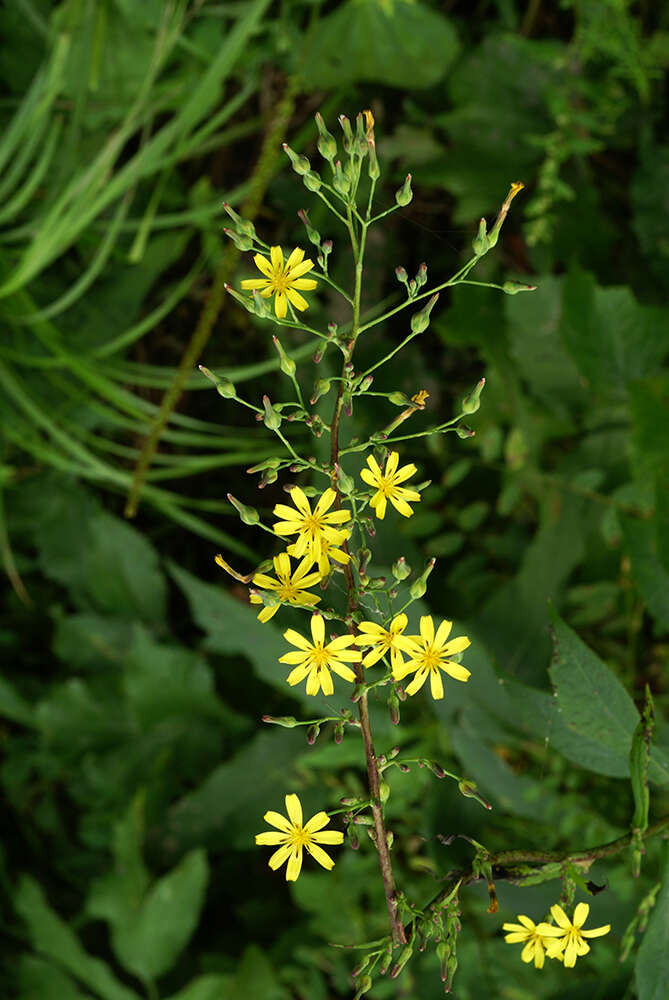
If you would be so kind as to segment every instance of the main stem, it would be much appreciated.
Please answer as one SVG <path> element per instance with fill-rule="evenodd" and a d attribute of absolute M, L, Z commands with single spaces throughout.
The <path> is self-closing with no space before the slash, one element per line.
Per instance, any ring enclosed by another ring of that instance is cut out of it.
<path fill-rule="evenodd" d="M 398 945 L 407 943 L 403 925 L 397 914 L 397 895 L 380 795 L 380 774 L 371 731 L 367 690 L 363 690 L 357 704 L 362 735 L 364 744 L 370 801 L 375 833 L 375 840 L 384 888 L 393 944 Z M 340 382 L 331 425 L 331 453 L 332 485 L 336 493 L 335 508 L 341 510 L 342 500 L 337 481 L 336 472 L 339 459 L 339 428 L 344 402 L 344 390 L 347 373 L 346 366 L 351 359 L 359 331 L 363 260 L 367 226 L 363 224 L 358 241 L 352 218 L 349 211 L 349 229 L 355 262 L 355 287 L 353 303 L 353 323 L 350 343 L 346 349 Z M 350 561 L 344 567 L 346 586 L 346 609 L 348 617 L 357 605 L 357 591 L 352 566 Z M 357 685 L 364 685 L 364 668 L 357 662 L 354 666 Z M 353 634 L 354 630 L 352 623 L 349 628 Z M 345 542 L 344 549 L 349 550 Z"/>

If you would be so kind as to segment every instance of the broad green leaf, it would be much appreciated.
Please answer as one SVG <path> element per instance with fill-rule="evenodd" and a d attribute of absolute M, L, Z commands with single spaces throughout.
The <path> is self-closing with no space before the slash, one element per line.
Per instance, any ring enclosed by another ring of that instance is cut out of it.
<path fill-rule="evenodd" d="M 35 726 L 34 709 L 25 700 L 8 680 L 0 677 L 0 716 L 26 726 Z"/>
<path fill-rule="evenodd" d="M 669 862 L 664 866 L 663 885 L 658 895 L 636 958 L 635 967 L 635 974 L 639 1000 L 665 1000 L 669 995 Z"/>
<path fill-rule="evenodd" d="M 55 634 L 52 647 L 55 655 L 64 663 L 74 667 L 97 670 L 106 669 L 119 663 L 127 652 L 132 636 L 132 625 L 127 618 L 120 618 L 88 612 L 80 612 L 57 619 L 55 623 Z"/>
<path fill-rule="evenodd" d="M 574 269 L 564 280 L 560 332 L 564 345 L 585 378 L 592 387 L 609 395 L 620 395 L 630 381 L 653 373 L 669 351 L 667 332 L 669 321 L 669 310 L 639 305 L 628 287 L 599 287 L 593 275 Z"/>
<path fill-rule="evenodd" d="M 291 994 L 279 981 L 265 950 L 254 944 L 250 944 L 244 951 L 234 977 L 229 983 L 225 995 L 225 1000 L 249 1000 L 249 998 L 262 998 L 262 1000 L 290 1000 Z"/>
<path fill-rule="evenodd" d="M 194 932 L 203 906 L 209 871 L 205 851 L 197 848 L 186 855 L 179 865 L 153 885 L 128 920 L 112 926 L 112 945 L 119 962 L 128 970 L 146 982 L 153 981 L 171 968 Z"/>
<path fill-rule="evenodd" d="M 105 963 L 87 953 L 70 927 L 51 909 L 39 884 L 27 876 L 21 880 L 14 899 L 16 910 L 26 924 L 34 949 L 49 958 L 104 1000 L 138 1000 L 138 995 L 129 988 L 118 983 Z"/>
<path fill-rule="evenodd" d="M 243 850 L 253 846 L 253 836 L 263 829 L 263 815 L 269 809 L 282 812 L 284 795 L 294 790 L 289 783 L 292 779 L 294 760 L 299 750 L 304 747 L 304 730 L 289 730 L 272 727 L 258 733 L 251 742 L 242 746 L 234 758 L 216 768 L 196 790 L 183 797 L 171 810 L 168 817 L 166 835 L 182 847 L 197 843 L 216 844 L 224 834 L 226 843 Z M 326 808 L 323 803 L 314 810 Z"/>
<path fill-rule="evenodd" d="M 22 955 L 20 959 L 18 976 L 19 980 L 19 995 L 18 1000 L 92 1000 L 90 992 L 82 993 L 71 977 L 55 965 L 32 955 Z"/>
<path fill-rule="evenodd" d="M 655 618 L 659 631 L 666 632 L 669 628 L 669 573 L 662 564 L 658 556 L 655 527 L 651 521 L 627 516 L 620 516 L 620 522 L 623 533 L 626 552 L 630 560 L 632 574 L 650 614 Z"/>
<path fill-rule="evenodd" d="M 657 553 L 665 569 L 669 572 L 669 435 L 666 430 L 669 425 L 669 375 L 664 374 L 631 383 L 628 388 L 631 403 L 633 426 L 634 466 L 639 479 L 652 484 L 655 490 L 657 547 Z"/>
<path fill-rule="evenodd" d="M 229 1000 L 234 979 L 234 974 L 207 974 L 198 977 L 177 993 L 170 996 L 165 1000 Z"/>
<path fill-rule="evenodd" d="M 651 270 L 661 279 L 666 281 L 669 276 L 669 236 L 667 229 L 666 220 L 669 216 L 669 144 L 641 149 L 640 161 L 632 183 L 632 200 L 634 208 L 633 225 Z"/>
<path fill-rule="evenodd" d="M 584 743 L 598 767 L 591 768 L 614 777 L 627 777 L 629 773 L 629 755 L 633 733 L 639 719 L 634 703 L 616 676 L 553 611 L 552 617 L 554 632 L 554 658 L 550 668 L 551 677 L 556 691 L 562 722 L 575 737 L 574 744 L 561 747 L 562 752 L 577 763 L 581 763 L 579 749 Z"/>
<path fill-rule="evenodd" d="M 114 868 L 106 875 L 96 881 L 93 885 L 86 904 L 86 910 L 92 917 L 106 920 L 115 929 L 134 920 L 149 885 L 150 877 L 143 860 L 142 851 L 144 832 L 144 793 L 138 793 L 134 798 L 126 814 L 115 826 L 113 840 Z"/>
<path fill-rule="evenodd" d="M 393 88 L 413 89 L 431 86 L 443 78 L 454 60 L 458 50 L 457 36 L 452 25 L 445 17 L 421 3 L 408 0 L 347 0 L 320 21 L 312 33 L 307 36 L 305 59 L 301 69 L 309 85 L 316 88 L 332 88 L 363 80 L 384 83 Z"/>

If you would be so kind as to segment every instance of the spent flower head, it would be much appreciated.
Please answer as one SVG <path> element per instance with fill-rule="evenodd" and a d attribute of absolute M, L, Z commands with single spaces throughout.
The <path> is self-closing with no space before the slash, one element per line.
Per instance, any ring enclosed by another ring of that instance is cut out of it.
<path fill-rule="evenodd" d="M 311 259 L 304 260 L 304 250 L 296 247 L 285 262 L 282 248 L 274 245 L 270 250 L 270 260 L 258 252 L 254 257 L 254 262 L 265 277 L 256 279 L 246 279 L 241 282 L 241 287 L 246 290 L 258 290 L 263 298 L 269 298 L 274 295 L 274 307 L 277 318 L 282 319 L 286 317 L 288 301 L 299 311 L 307 310 L 309 304 L 299 293 L 298 289 L 303 291 L 312 290 L 317 287 L 317 280 L 302 277 L 315 266 Z"/>
<path fill-rule="evenodd" d="M 362 658 L 362 653 L 358 650 L 348 648 L 356 642 L 356 636 L 346 635 L 335 638 L 326 644 L 324 618 L 319 614 L 313 614 L 311 621 L 312 642 L 293 629 L 288 629 L 284 634 L 284 638 L 298 648 L 279 657 L 279 662 L 296 665 L 286 680 L 292 687 L 307 678 L 306 691 L 307 695 L 316 695 L 320 689 L 326 697 L 334 693 L 331 670 L 349 682 L 355 682 L 355 672 L 345 664 L 359 662 Z"/>
<path fill-rule="evenodd" d="M 409 637 L 414 641 L 409 661 L 399 670 L 394 673 L 395 680 L 399 680 L 411 673 L 415 673 L 413 680 L 406 686 L 406 693 L 413 696 L 430 676 L 432 698 L 439 699 L 445 697 L 440 670 L 457 680 L 466 682 L 471 672 L 450 658 L 470 646 L 470 640 L 464 636 L 447 641 L 452 628 L 452 621 L 443 620 L 435 633 L 432 616 L 422 616 L 420 620 L 420 635 Z"/>
<path fill-rule="evenodd" d="M 322 829 L 330 822 L 330 817 L 323 811 L 317 813 L 304 825 L 302 808 L 299 798 L 296 794 L 285 795 L 285 803 L 287 818 L 277 812 L 269 811 L 264 814 L 264 821 L 278 829 L 274 831 L 266 831 L 255 836 L 255 845 L 268 846 L 279 846 L 270 858 L 268 864 L 274 871 L 287 862 L 286 881 L 296 881 L 301 871 L 304 848 L 322 866 L 328 870 L 332 869 L 334 862 L 318 844 L 336 845 L 343 843 L 344 835 L 338 831 L 326 831 Z"/>
<path fill-rule="evenodd" d="M 398 469 L 399 453 L 393 450 L 389 455 L 383 473 L 374 457 L 370 455 L 366 458 L 369 469 L 363 468 L 360 473 L 361 478 L 369 485 L 375 488 L 377 492 L 370 498 L 370 506 L 375 510 L 376 516 L 380 519 L 384 518 L 388 501 L 390 501 L 397 511 L 405 517 L 411 516 L 414 512 L 407 501 L 418 502 L 421 498 L 417 491 L 401 487 L 400 484 L 408 479 L 416 473 L 416 466 L 411 463 Z"/>
<path fill-rule="evenodd" d="M 253 578 L 254 585 L 266 591 L 273 592 L 277 599 L 276 603 L 265 605 L 257 616 L 261 622 L 266 622 L 274 616 L 281 604 L 288 603 L 293 605 L 312 606 L 320 602 L 321 597 L 307 592 L 309 588 L 319 583 L 321 579 L 320 571 L 308 573 L 314 561 L 308 556 L 302 559 L 294 571 L 291 571 L 291 561 L 288 553 L 284 552 L 274 557 L 273 562 L 276 575 L 276 580 L 263 573 L 256 573 Z M 249 600 L 254 604 L 264 604 L 263 598 L 258 593 L 252 593 Z"/>

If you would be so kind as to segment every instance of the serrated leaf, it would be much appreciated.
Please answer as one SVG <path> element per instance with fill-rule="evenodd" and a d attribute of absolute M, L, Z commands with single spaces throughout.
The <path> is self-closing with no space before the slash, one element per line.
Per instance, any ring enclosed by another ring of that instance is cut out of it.
<path fill-rule="evenodd" d="M 554 656 L 550 672 L 557 696 L 562 722 L 575 737 L 573 747 L 567 746 L 561 748 L 564 754 L 579 764 L 579 749 L 584 745 L 590 751 L 591 769 L 616 777 L 627 777 L 629 773 L 629 755 L 632 738 L 639 716 L 633 701 L 615 675 L 560 618 L 556 613 L 552 612 L 554 635 Z"/>

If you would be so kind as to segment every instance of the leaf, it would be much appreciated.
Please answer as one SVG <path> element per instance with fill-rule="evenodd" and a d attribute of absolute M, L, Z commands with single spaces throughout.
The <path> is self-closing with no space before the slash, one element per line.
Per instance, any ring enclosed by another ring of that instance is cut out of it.
<path fill-rule="evenodd" d="M 322 19 L 306 40 L 306 56 L 301 70 L 310 87 L 327 89 L 362 80 L 384 83 L 394 88 L 415 89 L 431 86 L 443 78 L 453 62 L 458 50 L 457 36 L 452 24 L 442 15 L 422 4 L 408 0 L 348 0 Z"/>
<path fill-rule="evenodd" d="M 575 737 L 574 743 L 561 747 L 563 754 L 577 763 L 581 763 L 579 750 L 585 745 L 590 759 L 597 765 L 590 769 L 615 777 L 627 777 L 629 773 L 629 755 L 632 738 L 639 716 L 633 701 L 613 673 L 553 611 L 552 614 L 554 633 L 554 658 L 549 670 L 557 695 L 562 721 Z"/>
<path fill-rule="evenodd" d="M 652 911 L 645 934 L 640 946 L 635 963 L 635 974 L 639 1000 L 665 1000 L 669 994 L 669 861 L 664 866 L 663 883 Z"/>
<path fill-rule="evenodd" d="M 53 964 L 31 955 L 21 955 L 19 966 L 19 1000 L 92 1000 L 91 994 L 81 992 L 70 977 Z"/>
<path fill-rule="evenodd" d="M 194 932 L 203 906 L 209 871 L 205 851 L 197 848 L 185 856 L 179 865 L 153 885 L 135 911 L 124 922 L 112 924 L 112 944 L 119 962 L 145 982 L 151 982 L 171 968 Z"/>
<path fill-rule="evenodd" d="M 118 983 L 104 962 L 87 954 L 76 936 L 64 921 L 51 909 L 39 884 L 26 875 L 20 882 L 14 899 L 16 910 L 27 925 L 31 941 L 35 950 L 49 957 L 55 963 L 92 990 L 103 1000 L 139 1000 L 138 995 L 129 988 Z"/>
<path fill-rule="evenodd" d="M 290 1000 L 290 994 L 286 988 L 281 985 L 265 951 L 255 944 L 251 944 L 245 949 L 238 966 L 234 977 L 228 986 L 225 995 L 225 1000 L 248 1000 L 254 998 L 265 1000 Z"/>
<path fill-rule="evenodd" d="M 665 374 L 631 383 L 628 390 L 632 408 L 634 461 L 638 478 L 654 485 L 657 511 L 656 525 L 657 553 L 665 569 L 669 572 L 669 436 L 666 431 L 669 421 L 669 375 Z"/>
<path fill-rule="evenodd" d="M 642 597 L 650 613 L 655 619 L 660 633 L 669 631 L 669 574 L 658 557 L 656 532 L 654 526 L 650 521 L 621 515 L 620 519 L 625 545 L 625 549 L 630 561 L 632 575 L 638 587 Z"/>
<path fill-rule="evenodd" d="M 610 395 L 621 394 L 631 380 L 653 373 L 669 352 L 669 345 L 666 332 L 669 321 L 669 310 L 638 305 L 629 287 L 599 287 L 593 275 L 573 269 L 564 280 L 560 334 L 564 344 L 582 374 L 593 387 Z"/>
<path fill-rule="evenodd" d="M 669 236 L 667 232 L 666 220 L 669 216 L 669 144 L 644 149 L 642 144 L 640 161 L 632 183 L 632 201 L 634 208 L 633 225 L 651 270 L 664 282 L 669 276 Z"/>
<path fill-rule="evenodd" d="M 93 884 L 85 909 L 93 917 L 106 920 L 114 929 L 133 919 L 140 906 L 149 884 L 150 878 L 142 857 L 142 848 L 144 833 L 144 794 L 140 792 L 135 795 L 124 817 L 115 825 L 113 841 L 114 869 Z"/>
<path fill-rule="evenodd" d="M 3 717 L 26 726 L 35 726 L 34 710 L 25 700 L 8 680 L 0 677 L 0 717 Z"/>
<path fill-rule="evenodd" d="M 179 992 L 170 996 L 165 1000 L 230 1000 L 233 978 L 233 974 L 207 974 L 196 978 Z"/>

